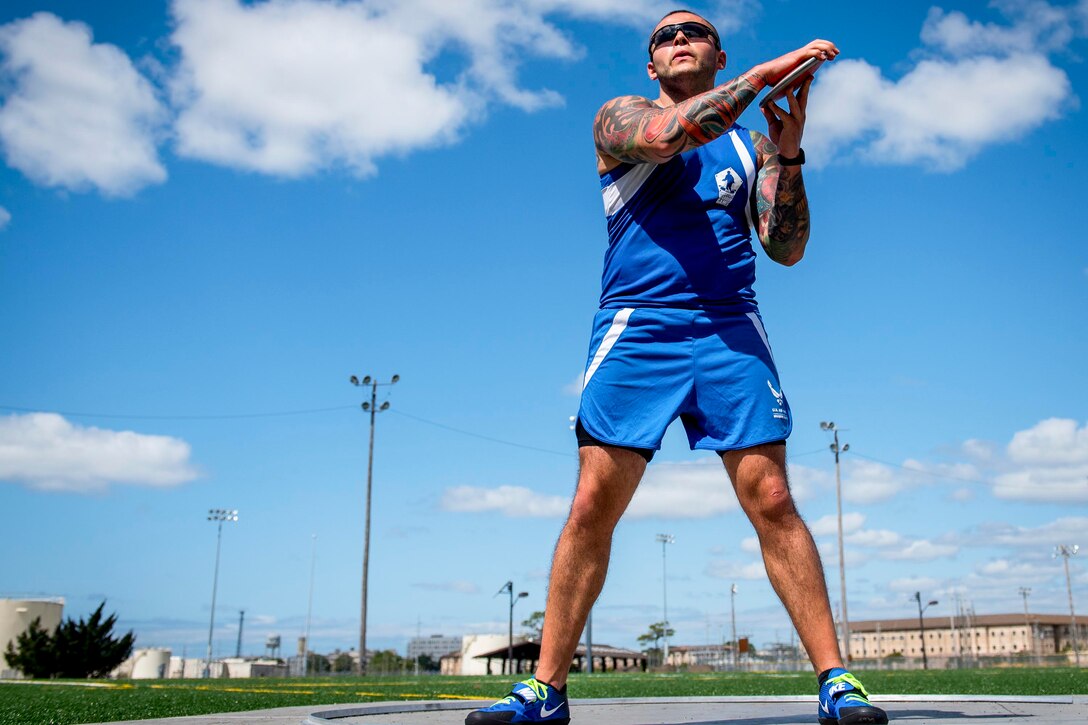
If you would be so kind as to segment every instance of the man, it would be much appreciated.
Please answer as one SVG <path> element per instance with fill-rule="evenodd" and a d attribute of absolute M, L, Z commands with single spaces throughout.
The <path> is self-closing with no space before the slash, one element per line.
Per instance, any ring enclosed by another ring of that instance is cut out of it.
<path fill-rule="evenodd" d="M 667 14 L 650 34 L 648 75 L 661 86 L 657 100 L 625 95 L 603 105 L 595 120 L 594 132 L 609 233 L 600 310 L 596 315 L 578 420 L 580 475 L 571 510 L 554 552 L 539 663 L 534 677 L 515 685 L 509 696 L 466 717 L 466 725 L 530 722 L 568 724 L 567 673 L 589 610 L 603 587 L 614 531 L 669 423 L 680 417 L 692 448 L 718 451 L 743 509 L 757 532 L 768 576 L 794 623 L 820 681 L 820 725 L 888 722 L 885 712 L 871 705 L 860 682 L 843 668 L 819 555 L 807 527 L 794 507 L 786 476 L 785 445 L 792 423 L 753 293 L 755 256 L 750 237 L 754 230 L 769 257 L 787 266 L 802 258 L 809 235 L 809 212 L 801 172 L 804 156 L 800 144 L 811 77 L 787 97 L 789 112 L 772 104 L 764 110 L 770 138 L 733 123 L 758 94 L 809 57 L 831 60 L 840 52 L 832 42 L 818 40 L 715 87 L 715 74 L 727 64 L 717 31 L 705 18 L 686 10 Z"/>

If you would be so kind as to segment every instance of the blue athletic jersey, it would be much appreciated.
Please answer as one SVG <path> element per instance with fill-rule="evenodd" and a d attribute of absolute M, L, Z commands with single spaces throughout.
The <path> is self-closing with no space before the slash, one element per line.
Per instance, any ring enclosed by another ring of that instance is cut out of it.
<path fill-rule="evenodd" d="M 745 313 L 757 310 L 754 290 L 755 254 L 751 241 L 750 194 L 756 180 L 756 155 L 748 130 L 735 124 L 727 133 L 707 144 L 674 157 L 666 163 L 623 164 L 601 176 L 609 237 L 602 282 L 601 308 L 656 308 L 718 309 Z"/>

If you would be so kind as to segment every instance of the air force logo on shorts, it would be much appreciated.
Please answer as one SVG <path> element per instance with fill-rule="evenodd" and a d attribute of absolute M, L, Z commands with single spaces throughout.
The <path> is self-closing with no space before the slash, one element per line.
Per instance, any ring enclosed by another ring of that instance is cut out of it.
<path fill-rule="evenodd" d="M 732 202 L 736 194 L 740 189 L 742 185 L 742 177 L 735 169 L 729 167 L 715 175 L 718 189 L 718 204 L 725 206 Z"/>

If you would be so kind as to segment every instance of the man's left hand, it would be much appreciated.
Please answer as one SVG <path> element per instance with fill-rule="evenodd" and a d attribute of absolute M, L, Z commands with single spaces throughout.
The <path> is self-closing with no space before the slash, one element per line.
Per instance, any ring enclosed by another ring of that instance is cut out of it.
<path fill-rule="evenodd" d="M 782 109 L 775 103 L 769 103 L 761 107 L 768 124 L 769 140 L 777 146 L 779 155 L 788 158 L 796 157 L 800 152 L 802 134 L 806 117 L 805 113 L 807 105 L 809 89 L 813 80 L 811 75 L 802 82 L 796 93 L 787 93 L 785 97 L 789 106 L 789 111 Z"/>

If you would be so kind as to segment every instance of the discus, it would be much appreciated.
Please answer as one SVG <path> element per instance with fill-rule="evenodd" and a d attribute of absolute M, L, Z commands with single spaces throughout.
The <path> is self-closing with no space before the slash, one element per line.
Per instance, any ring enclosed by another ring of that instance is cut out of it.
<path fill-rule="evenodd" d="M 801 63 L 780 80 L 760 102 L 761 108 L 782 98 L 796 87 L 807 77 L 815 73 L 825 60 L 813 57 Z"/>

